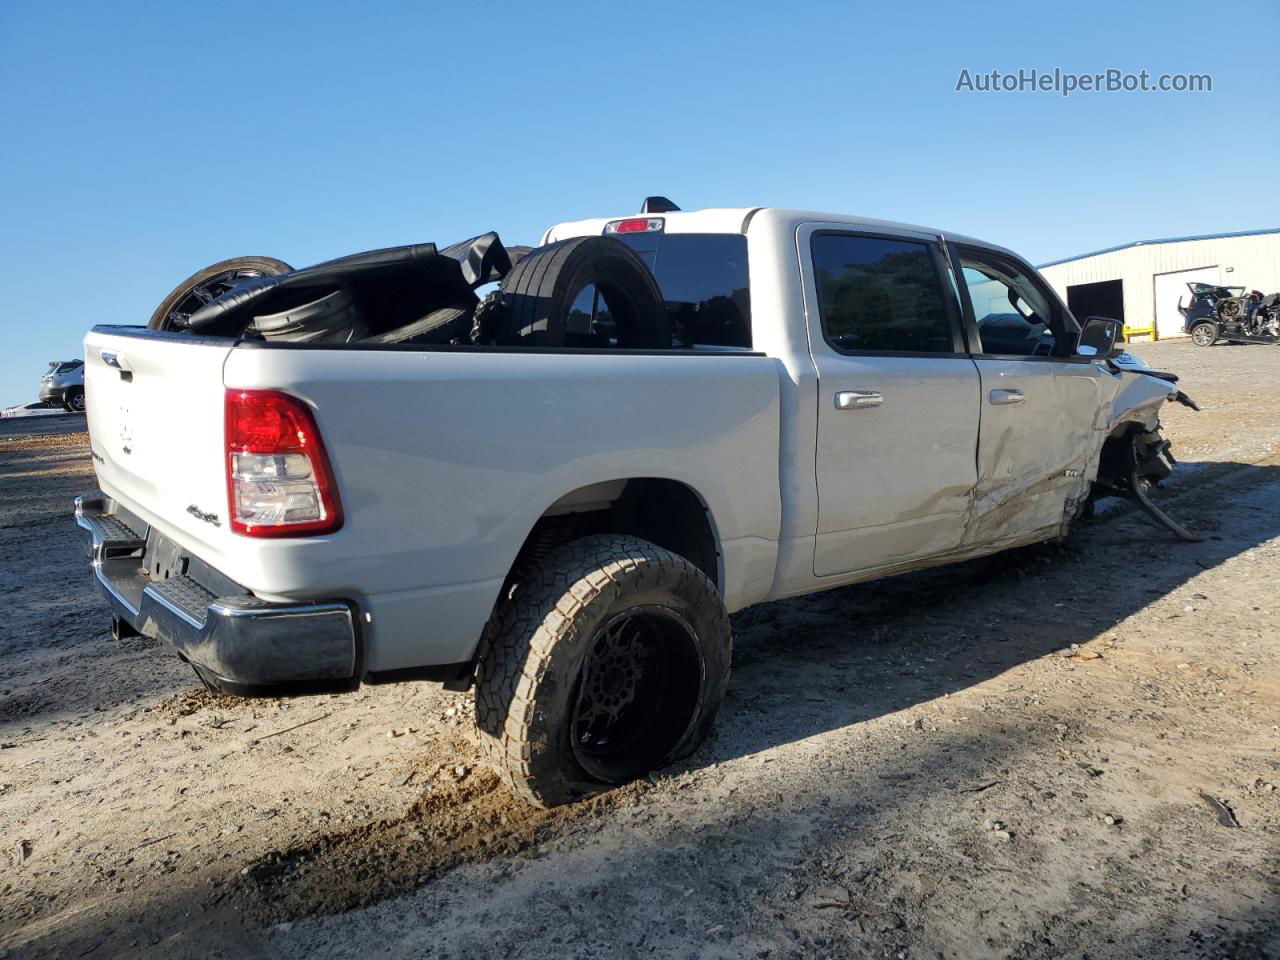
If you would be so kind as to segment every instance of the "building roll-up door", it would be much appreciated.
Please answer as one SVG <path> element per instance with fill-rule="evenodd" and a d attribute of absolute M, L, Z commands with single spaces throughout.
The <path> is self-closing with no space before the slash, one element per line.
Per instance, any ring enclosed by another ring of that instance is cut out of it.
<path fill-rule="evenodd" d="M 1218 266 L 1213 266 L 1154 275 L 1154 306 L 1157 335 L 1159 339 L 1184 336 L 1183 319 L 1177 308 L 1180 300 L 1183 305 L 1190 303 L 1190 293 L 1186 284 L 1193 282 L 1220 284 L 1220 271 Z"/>

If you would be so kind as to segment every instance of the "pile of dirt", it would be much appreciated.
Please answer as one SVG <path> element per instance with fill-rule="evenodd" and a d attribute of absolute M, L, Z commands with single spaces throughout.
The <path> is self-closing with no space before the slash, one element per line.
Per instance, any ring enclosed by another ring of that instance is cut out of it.
<path fill-rule="evenodd" d="M 201 688 L 184 691 L 166 698 L 159 702 L 154 709 L 161 717 L 169 718 L 188 717 L 206 709 L 224 711 L 229 711 L 261 707 L 272 702 L 227 695 Z"/>

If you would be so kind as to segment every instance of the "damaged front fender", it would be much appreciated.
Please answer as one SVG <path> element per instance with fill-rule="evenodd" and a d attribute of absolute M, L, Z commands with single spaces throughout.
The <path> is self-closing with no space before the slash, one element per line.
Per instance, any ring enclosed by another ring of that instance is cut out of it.
<path fill-rule="evenodd" d="M 1183 540 L 1193 542 L 1203 539 L 1170 516 L 1152 500 L 1152 495 L 1172 473 L 1177 462 L 1172 453 L 1170 443 L 1160 433 L 1159 410 L 1164 402 L 1177 402 L 1196 410 L 1200 408 L 1176 386 L 1178 378 L 1172 374 L 1144 369 L 1137 371 L 1112 367 L 1122 380 L 1108 415 L 1108 440 L 1104 443 L 1100 456 L 1094 498 L 1112 495 L 1130 499 L 1146 514 Z"/>
<path fill-rule="evenodd" d="M 1163 375 L 1158 376 L 1152 371 L 1134 371 L 1122 370 L 1118 375 L 1121 379 L 1107 418 L 1107 433 L 1112 436 L 1117 428 L 1126 423 L 1141 424 L 1149 430 L 1159 429 L 1159 411 L 1163 403 L 1173 400 L 1182 392 L 1176 388 L 1176 376 L 1172 382 Z"/>

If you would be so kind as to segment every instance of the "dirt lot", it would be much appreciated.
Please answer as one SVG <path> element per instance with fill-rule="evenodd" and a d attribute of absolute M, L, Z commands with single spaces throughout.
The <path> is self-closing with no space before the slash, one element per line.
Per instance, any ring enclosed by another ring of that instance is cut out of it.
<path fill-rule="evenodd" d="M 1109 511 L 1068 541 L 896 580 L 751 609 L 737 616 L 732 689 L 712 740 L 682 767 L 585 804 L 546 813 L 513 802 L 478 760 L 469 739 L 469 699 L 428 684 L 367 688 L 354 694 L 276 702 L 211 697 L 167 650 L 145 639 L 112 643 L 69 516 L 70 497 L 93 485 L 85 435 L 65 423 L 0 423 L 0 821 L 7 866 L 0 884 L 0 955 L 82 957 L 794 957 L 1280 957 L 1280 390 L 1280 351 L 1259 347 L 1196 348 L 1177 342 L 1137 348 L 1156 366 L 1177 371 L 1204 413 L 1168 408 L 1169 432 L 1186 465 L 1174 482 L 1170 509 L 1209 538 L 1180 544 L 1131 511 Z"/>

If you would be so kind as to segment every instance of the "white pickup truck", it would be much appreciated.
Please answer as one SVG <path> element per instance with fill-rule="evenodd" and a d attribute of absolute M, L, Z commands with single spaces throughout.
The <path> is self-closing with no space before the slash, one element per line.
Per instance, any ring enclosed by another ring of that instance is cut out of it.
<path fill-rule="evenodd" d="M 630 779 L 691 752 L 705 736 L 726 689 L 732 649 L 728 614 L 749 606 L 1060 537 L 1099 493 L 1141 493 L 1168 473 L 1171 458 L 1157 430 L 1160 404 L 1182 398 L 1171 377 L 1117 359 L 1115 321 L 1078 322 L 1032 267 L 1007 249 L 937 230 L 831 214 L 760 208 L 655 213 L 557 224 L 524 266 L 549 272 L 574 238 L 606 236 L 631 248 L 651 270 L 671 319 L 687 330 L 678 348 L 627 348 L 605 332 L 593 348 L 363 342 L 298 342 L 119 326 L 97 327 L 84 339 L 88 424 L 99 489 L 76 500 L 98 585 L 114 610 L 114 629 L 166 639 L 213 689 L 277 696 L 420 678 L 476 690 L 478 734 L 513 790 L 548 806 Z M 578 320 L 602 309 L 586 296 Z"/>

